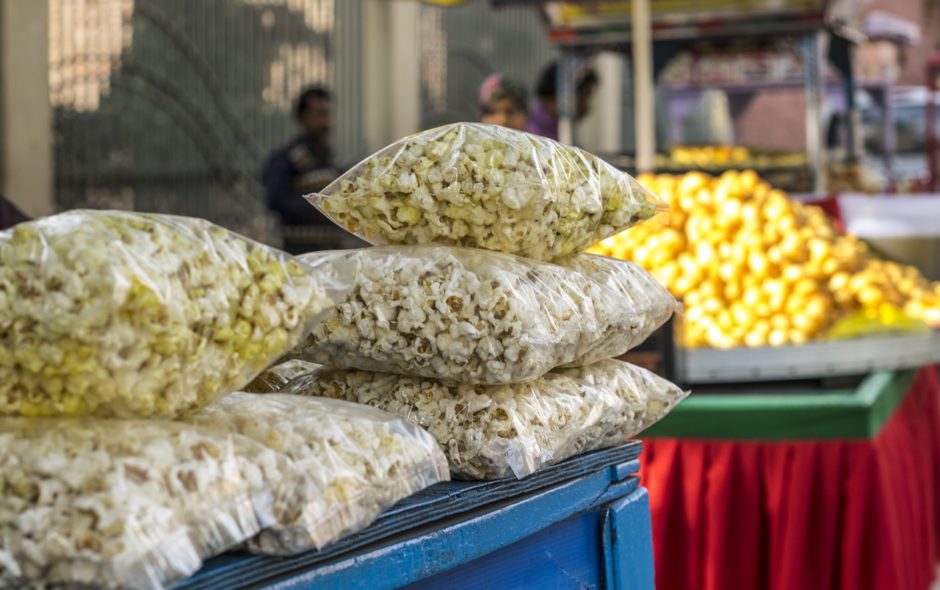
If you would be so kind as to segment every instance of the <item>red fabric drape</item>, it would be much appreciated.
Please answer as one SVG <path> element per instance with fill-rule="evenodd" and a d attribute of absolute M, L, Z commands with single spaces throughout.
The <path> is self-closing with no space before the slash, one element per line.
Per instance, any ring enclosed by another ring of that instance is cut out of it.
<path fill-rule="evenodd" d="M 650 494 L 657 589 L 662 590 L 800 590 L 827 589 L 927 590 L 940 557 L 940 382 L 935 366 L 920 370 L 907 395 L 876 438 L 869 440 L 766 442 L 660 439 L 646 439 L 640 477 Z"/>

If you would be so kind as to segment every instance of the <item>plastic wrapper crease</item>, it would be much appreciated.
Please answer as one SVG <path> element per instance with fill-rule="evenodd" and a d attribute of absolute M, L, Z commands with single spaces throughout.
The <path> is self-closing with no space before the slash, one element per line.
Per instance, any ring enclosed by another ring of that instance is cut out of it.
<path fill-rule="evenodd" d="M 297 359 L 276 364 L 264 370 L 250 383 L 241 390 L 248 393 L 275 393 L 292 380 L 300 376 L 311 373 L 320 367 L 320 365 Z"/>

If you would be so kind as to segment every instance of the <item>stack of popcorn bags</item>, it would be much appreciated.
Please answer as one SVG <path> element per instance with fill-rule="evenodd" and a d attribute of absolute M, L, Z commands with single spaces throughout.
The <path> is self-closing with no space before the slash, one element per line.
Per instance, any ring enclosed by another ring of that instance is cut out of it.
<path fill-rule="evenodd" d="M 672 315 L 677 303 L 654 279 L 632 263 L 578 253 L 595 242 L 656 214 L 661 205 L 630 177 L 576 148 L 497 127 L 460 123 L 405 138 L 364 161 L 310 200 L 341 226 L 379 247 L 292 257 L 199 219 L 114 211 L 72 211 L 0 231 L 0 588 L 60 586 L 161 589 L 196 572 L 205 560 L 235 547 L 271 555 L 318 549 L 365 526 L 398 500 L 448 478 L 521 477 L 582 452 L 619 444 L 664 416 L 685 394 L 670 382 L 614 358 L 641 342 Z"/>
<path fill-rule="evenodd" d="M 198 219 L 112 211 L 74 211 L 19 225 L 0 234 L 0 588 L 70 587 L 158 589 L 194 574 L 208 558 L 244 544 L 252 551 L 283 554 L 318 548 L 371 522 L 384 508 L 424 487 L 449 478 L 446 458 L 429 433 L 389 413 L 351 402 L 298 396 L 239 393 L 263 369 L 292 349 L 312 329 L 315 316 L 334 305 L 311 270 L 289 256 Z M 258 388 L 276 378 L 286 379 L 305 368 L 301 362 L 269 373 Z"/>
<path fill-rule="evenodd" d="M 620 444 L 662 418 L 686 394 L 675 385 L 646 370 L 614 359 L 651 336 L 676 310 L 677 301 L 643 269 L 629 262 L 580 253 L 595 242 L 655 215 L 663 206 L 631 177 L 578 148 L 497 126 L 457 123 L 410 136 L 376 153 L 309 200 L 341 227 L 378 246 L 301 255 L 337 303 L 318 315 L 314 329 L 289 356 L 323 366 L 290 382 L 281 392 L 360 402 L 396 414 L 428 430 L 445 451 L 454 477 L 473 479 L 525 477 L 541 467 L 586 451 Z"/>

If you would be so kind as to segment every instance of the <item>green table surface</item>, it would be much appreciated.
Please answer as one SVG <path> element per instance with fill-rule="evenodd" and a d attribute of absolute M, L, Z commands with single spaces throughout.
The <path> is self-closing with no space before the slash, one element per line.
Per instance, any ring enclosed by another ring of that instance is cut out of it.
<path fill-rule="evenodd" d="M 697 395 L 695 390 L 664 419 L 643 433 L 642 438 L 690 438 L 701 439 L 768 440 L 869 439 L 877 435 L 907 393 L 916 371 L 883 371 L 871 373 L 855 388 L 828 389 L 808 386 L 794 390 L 792 386 L 753 384 L 743 391 L 739 385 L 727 393 L 710 389 Z"/>

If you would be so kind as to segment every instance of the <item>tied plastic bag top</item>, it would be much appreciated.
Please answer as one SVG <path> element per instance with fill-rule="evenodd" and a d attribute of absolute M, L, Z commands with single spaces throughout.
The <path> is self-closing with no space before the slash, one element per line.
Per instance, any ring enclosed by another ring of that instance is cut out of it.
<path fill-rule="evenodd" d="M 300 397 L 291 395 L 235 393 L 210 405 L 190 418 L 194 422 L 209 424 L 242 434 L 268 446 L 292 459 L 301 477 L 284 480 L 275 500 L 275 524 L 252 540 L 249 547 L 262 553 L 290 554 L 324 546 L 340 537 L 366 527 L 384 510 L 399 500 L 437 482 L 449 480 L 447 461 L 437 443 L 427 432 L 396 416 L 365 406 L 338 400 Z"/>
<path fill-rule="evenodd" d="M 19 225 L 0 234 L 0 414 L 32 416 L 41 415 L 155 416 L 174 417 L 198 408 L 220 395 L 247 385 L 256 374 L 295 345 L 304 332 L 308 318 L 329 302 L 312 277 L 291 257 L 202 220 L 164 215 L 78 210 Z"/>
<path fill-rule="evenodd" d="M 530 134 L 497 126 L 472 123 L 457 123 L 411 135 L 375 153 L 325 188 L 323 192 L 306 198 L 340 226 L 373 244 L 420 244 L 433 243 L 484 248 L 546 261 L 579 252 L 600 240 L 666 209 L 665 205 L 625 173 L 583 150 Z"/>
<path fill-rule="evenodd" d="M 243 542 L 272 522 L 273 486 L 291 468 L 289 460 L 247 438 L 205 427 L 170 421 L 0 417 L 0 588 L 20 588 L 33 586 L 160 589 L 197 571 L 203 560 Z"/>
<path fill-rule="evenodd" d="M 562 364 L 581 364 L 621 354 L 644 340 L 673 314 L 675 299 L 646 272 L 634 264 L 582 253 L 562 262 L 571 268 L 484 250 L 430 245 L 379 247 L 307 254 L 301 257 L 323 283 L 337 290 L 330 293 L 338 304 L 326 311 L 312 331 L 289 356 L 335 368 L 356 368 L 472 383 L 496 384 L 531 380 Z"/>
<path fill-rule="evenodd" d="M 641 368 L 617 360 L 607 360 L 586 367 L 553 371 L 529 383 L 493 386 L 449 385 L 433 380 L 353 370 L 320 370 L 292 381 L 282 392 L 344 399 L 370 405 L 397 414 L 426 429 L 436 438 L 447 455 L 453 476 L 468 479 L 492 479 L 513 476 L 522 478 L 549 464 L 556 463 L 580 453 L 619 444 L 665 416 L 686 394 L 675 385 Z"/>
<path fill-rule="evenodd" d="M 273 393 L 278 391 L 292 380 L 302 375 L 308 374 L 318 369 L 320 365 L 297 359 L 277 364 L 264 370 L 250 383 L 242 389 L 246 393 Z"/>

